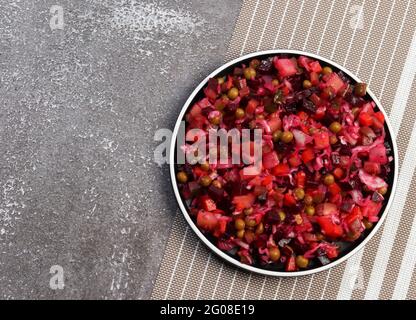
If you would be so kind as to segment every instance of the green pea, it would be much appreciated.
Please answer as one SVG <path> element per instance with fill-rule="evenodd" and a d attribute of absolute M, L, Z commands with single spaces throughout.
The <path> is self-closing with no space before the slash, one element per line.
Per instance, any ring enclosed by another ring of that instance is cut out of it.
<path fill-rule="evenodd" d="M 243 219 L 239 218 L 235 220 L 235 227 L 237 230 L 241 230 L 245 229 L 245 223 Z"/>
<path fill-rule="evenodd" d="M 188 179 L 187 174 L 185 172 L 181 171 L 177 173 L 177 178 L 180 183 L 186 183 Z"/>
<path fill-rule="evenodd" d="M 308 205 L 307 207 L 306 205 L 305 212 L 308 216 L 313 216 L 315 214 L 315 210 L 314 206 L 310 205 Z"/>
<path fill-rule="evenodd" d="M 342 127 L 342 126 L 339 122 L 335 121 L 333 122 L 332 122 L 329 128 L 333 133 L 337 133 L 341 131 Z"/>
<path fill-rule="evenodd" d="M 240 108 L 237 108 L 235 112 L 235 115 L 237 119 L 240 119 L 244 117 L 245 116 L 245 112 L 244 109 Z"/>
<path fill-rule="evenodd" d="M 323 74 L 326 75 L 331 74 L 333 71 L 331 67 L 327 66 L 325 66 L 322 71 Z"/>
<path fill-rule="evenodd" d="M 301 255 L 300 255 L 296 257 L 296 265 L 300 268 L 306 268 L 308 266 L 309 262 L 309 260 L 303 256 Z"/>
<path fill-rule="evenodd" d="M 280 130 L 275 130 L 277 131 L 273 132 L 272 138 L 274 142 L 278 142 L 280 139 L 282 135 L 282 131 Z"/>
<path fill-rule="evenodd" d="M 331 174 L 327 174 L 324 178 L 324 184 L 326 185 L 330 185 L 334 183 L 335 181 L 334 176 Z"/>
<path fill-rule="evenodd" d="M 281 255 L 280 252 L 280 251 L 278 247 L 272 247 L 270 248 L 269 249 L 269 253 L 270 259 L 274 262 L 278 261 L 279 260 Z"/>
<path fill-rule="evenodd" d="M 250 67 L 249 67 L 245 69 L 244 70 L 244 76 L 247 80 L 254 79 L 256 76 L 256 72 L 254 68 Z"/>
<path fill-rule="evenodd" d="M 354 94 L 357 96 L 362 97 L 366 95 L 367 85 L 364 83 L 357 83 L 355 86 L 354 90 Z"/>
<path fill-rule="evenodd" d="M 238 97 L 239 93 L 238 89 L 234 87 L 232 88 L 228 91 L 227 95 L 229 99 L 234 100 Z"/>
<path fill-rule="evenodd" d="M 294 138 L 293 134 L 289 131 L 285 131 L 282 133 L 281 140 L 286 143 L 290 143 L 293 139 Z"/>
<path fill-rule="evenodd" d="M 207 176 L 204 176 L 200 178 L 200 182 L 201 186 L 206 187 L 207 187 L 211 184 L 212 180 L 210 177 L 211 176 L 205 175 Z"/>
<path fill-rule="evenodd" d="M 303 88 L 308 89 L 312 87 L 312 85 L 311 81 L 310 81 L 306 79 L 303 81 Z"/>
<path fill-rule="evenodd" d="M 297 199 L 300 200 L 304 199 L 305 195 L 305 193 L 304 189 L 300 188 L 296 188 L 294 191 L 294 194 Z"/>

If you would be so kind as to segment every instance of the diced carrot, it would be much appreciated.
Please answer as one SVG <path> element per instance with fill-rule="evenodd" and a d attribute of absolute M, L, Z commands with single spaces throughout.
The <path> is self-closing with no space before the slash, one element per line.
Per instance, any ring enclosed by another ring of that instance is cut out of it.
<path fill-rule="evenodd" d="M 310 75 L 310 80 L 312 84 L 313 85 L 315 86 L 319 84 L 319 74 L 316 72 L 311 72 Z"/>
<path fill-rule="evenodd" d="M 313 149 L 312 148 L 308 148 L 304 150 L 301 156 L 303 162 L 306 163 L 307 163 L 315 158 L 315 154 Z"/>
<path fill-rule="evenodd" d="M 373 123 L 373 118 L 369 113 L 365 112 L 361 112 L 359 115 L 359 123 L 363 126 L 371 126 Z"/>
<path fill-rule="evenodd" d="M 275 176 L 280 176 L 289 174 L 290 170 L 288 164 L 280 163 L 274 167 L 272 171 Z"/>

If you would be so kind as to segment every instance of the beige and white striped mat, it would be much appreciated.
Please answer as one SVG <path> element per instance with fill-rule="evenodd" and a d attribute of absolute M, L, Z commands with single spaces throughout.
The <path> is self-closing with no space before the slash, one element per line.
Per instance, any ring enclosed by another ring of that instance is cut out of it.
<path fill-rule="evenodd" d="M 243 54 L 260 50 L 278 48 L 298 49 L 318 54 L 341 64 L 367 82 L 390 116 L 397 138 L 400 162 L 400 170 L 397 193 L 384 225 L 364 249 L 346 262 L 331 269 L 314 275 L 294 278 L 284 278 L 268 277 L 247 273 L 225 264 L 218 258 L 209 252 L 188 227 L 180 212 L 176 216 L 152 296 L 153 299 L 360 299 L 416 299 L 416 219 L 415 215 L 416 201 L 416 178 L 414 174 L 416 163 L 416 85 L 414 79 L 416 68 L 416 0 L 244 0 L 229 48 L 227 59 L 235 58 Z"/>

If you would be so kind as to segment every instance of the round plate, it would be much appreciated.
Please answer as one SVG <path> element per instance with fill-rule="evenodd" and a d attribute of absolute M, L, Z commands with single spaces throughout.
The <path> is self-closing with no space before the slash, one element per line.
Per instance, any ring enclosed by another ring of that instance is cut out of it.
<path fill-rule="evenodd" d="M 263 268 L 252 265 L 247 265 L 242 263 L 232 256 L 222 251 L 201 232 L 196 225 L 189 214 L 187 204 L 181 196 L 177 185 L 176 176 L 176 167 L 175 163 L 176 155 L 176 140 L 181 122 L 184 118 L 187 111 L 203 94 L 202 89 L 207 83 L 209 79 L 227 73 L 236 66 L 241 64 L 254 58 L 261 60 L 279 54 L 288 54 L 297 56 L 301 55 L 313 58 L 323 63 L 343 72 L 355 82 L 362 82 L 353 74 L 341 66 L 329 60 L 317 55 L 295 50 L 269 50 L 249 54 L 233 60 L 225 64 L 214 71 L 203 80 L 194 90 L 182 108 L 174 129 L 171 142 L 169 159 L 171 179 L 174 192 L 180 208 L 188 224 L 199 238 L 209 249 L 227 262 L 239 268 L 249 271 L 264 275 L 288 277 L 308 275 L 329 269 L 343 262 L 362 249 L 365 245 L 377 232 L 385 219 L 394 197 L 397 182 L 398 170 L 398 155 L 397 146 L 393 135 L 393 131 L 386 113 L 378 100 L 371 91 L 367 89 L 368 96 L 376 103 L 376 107 L 385 115 L 386 140 L 392 145 L 394 159 L 391 163 L 391 171 L 388 177 L 388 182 L 391 187 L 385 197 L 386 200 L 379 214 L 380 219 L 361 241 L 355 241 L 349 246 L 341 250 L 339 258 L 326 265 L 307 270 L 291 272 L 277 271 L 270 269 Z"/>

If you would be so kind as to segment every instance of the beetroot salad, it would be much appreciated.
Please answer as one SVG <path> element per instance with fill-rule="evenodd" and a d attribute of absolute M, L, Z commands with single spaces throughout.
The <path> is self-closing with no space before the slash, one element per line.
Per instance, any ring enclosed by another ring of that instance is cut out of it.
<path fill-rule="evenodd" d="M 315 268 L 329 263 L 360 243 L 377 222 L 390 192 L 389 182 L 393 171 L 393 153 L 383 115 L 366 91 L 366 83 L 357 83 L 341 71 L 310 57 L 285 54 L 279 54 L 259 60 L 253 59 L 230 69 L 219 77 L 210 79 L 198 99 L 189 109 L 185 117 L 185 131 L 198 128 L 207 135 L 210 129 L 261 130 L 261 165 L 258 174 L 246 174 L 243 169 L 251 164 L 221 164 L 204 161 L 194 164 L 187 162 L 176 166 L 176 178 L 182 198 L 186 200 L 189 213 L 199 229 L 220 249 L 245 264 L 276 271 L 295 271 Z M 230 138 L 227 152 L 231 154 L 234 147 Z"/>

